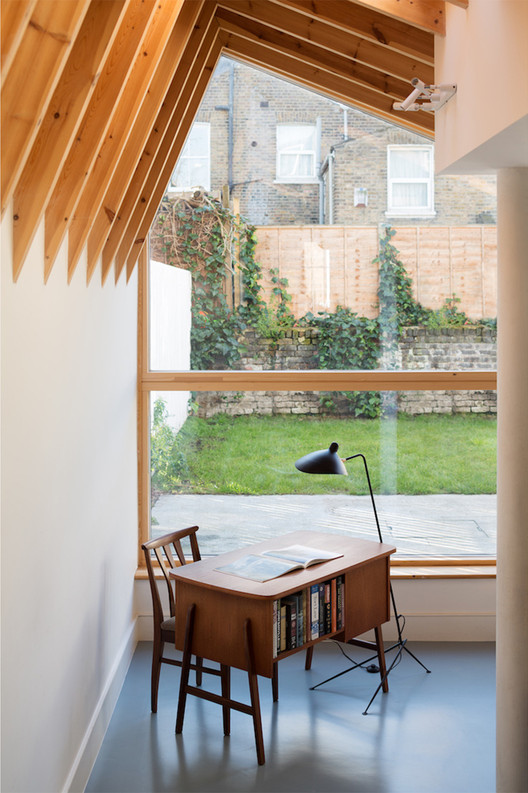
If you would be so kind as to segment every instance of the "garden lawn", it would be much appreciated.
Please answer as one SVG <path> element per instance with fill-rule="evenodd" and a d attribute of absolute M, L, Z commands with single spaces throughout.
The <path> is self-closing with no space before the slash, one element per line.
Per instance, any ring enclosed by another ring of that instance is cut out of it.
<path fill-rule="evenodd" d="M 328 447 L 333 440 L 339 442 L 339 454 L 343 457 L 362 452 L 367 460 L 375 493 L 426 494 L 456 493 L 461 494 L 487 494 L 496 492 L 496 419 L 476 414 L 436 415 L 400 416 L 396 419 L 314 418 L 295 416 L 249 416 L 233 417 L 222 415 L 206 420 L 191 416 L 178 436 L 178 446 L 186 463 L 186 472 L 181 485 L 173 492 L 262 495 L 277 494 L 326 494 L 335 493 L 364 494 L 368 492 L 363 467 L 358 460 L 347 462 L 348 476 L 317 476 L 302 474 L 295 469 L 295 460 L 309 452 Z"/>

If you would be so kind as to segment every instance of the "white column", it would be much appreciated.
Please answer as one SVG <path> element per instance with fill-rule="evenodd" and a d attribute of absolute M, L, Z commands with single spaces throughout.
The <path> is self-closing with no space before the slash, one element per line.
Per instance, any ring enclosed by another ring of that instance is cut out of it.
<path fill-rule="evenodd" d="M 508 168 L 499 171 L 498 178 L 498 529 L 497 626 L 497 790 L 501 793 L 520 793 L 528 790 L 528 168 Z"/>

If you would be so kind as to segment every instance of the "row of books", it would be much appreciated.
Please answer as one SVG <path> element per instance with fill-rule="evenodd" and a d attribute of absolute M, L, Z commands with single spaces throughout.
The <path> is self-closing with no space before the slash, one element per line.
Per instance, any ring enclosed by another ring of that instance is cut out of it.
<path fill-rule="evenodd" d="M 344 624 L 344 599 L 343 594 L 344 576 L 339 576 L 325 582 L 319 583 L 301 591 L 274 601 L 273 614 L 273 654 L 276 658 L 280 653 L 297 648 L 310 641 L 341 630 Z"/>

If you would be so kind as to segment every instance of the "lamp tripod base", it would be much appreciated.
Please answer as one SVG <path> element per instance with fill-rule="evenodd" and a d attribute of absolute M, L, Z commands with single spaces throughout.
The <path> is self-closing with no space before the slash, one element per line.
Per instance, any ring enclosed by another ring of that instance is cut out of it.
<path fill-rule="evenodd" d="M 382 676 L 380 682 L 362 714 L 367 715 L 370 707 L 381 689 L 388 690 L 387 685 L 387 681 L 390 673 L 400 660 L 404 652 L 410 655 L 427 673 L 432 673 L 412 652 L 407 646 L 407 639 L 402 639 L 399 623 L 399 615 L 397 621 L 399 636 L 398 641 L 393 644 L 384 651 L 386 655 L 396 649 L 396 653 L 391 663 Z M 360 662 L 353 662 L 352 666 L 318 683 L 309 689 L 314 690 L 327 683 L 359 668 L 363 668 L 370 673 L 379 673 L 380 669 L 378 665 L 371 662 L 378 658 L 376 654 Z"/>

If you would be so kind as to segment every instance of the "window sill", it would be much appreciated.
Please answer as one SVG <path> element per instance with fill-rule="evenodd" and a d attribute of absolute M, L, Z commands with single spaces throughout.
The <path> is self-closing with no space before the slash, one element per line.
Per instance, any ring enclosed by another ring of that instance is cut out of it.
<path fill-rule="evenodd" d="M 293 178 L 276 178 L 273 183 L 276 184 L 286 184 L 311 185 L 311 186 L 320 184 L 317 178 L 308 178 L 304 179 L 300 178 L 297 179 Z"/>
<path fill-rule="evenodd" d="M 403 211 L 405 212 L 388 211 L 388 210 L 384 213 L 386 218 L 394 218 L 399 219 L 403 218 L 420 220 L 421 219 L 434 218 L 438 215 L 435 211 L 419 212 Z"/>
<path fill-rule="evenodd" d="M 452 560 L 446 558 L 442 559 L 431 559 L 421 560 L 401 559 L 391 560 L 391 580 L 416 579 L 450 579 L 454 578 L 479 579 L 495 579 L 497 568 L 495 558 L 473 559 L 460 559 Z"/>
<path fill-rule="evenodd" d="M 458 559 L 452 561 L 448 559 L 428 560 L 392 560 L 390 575 L 392 580 L 455 579 L 496 579 L 496 559 L 491 559 L 462 560 Z M 145 567 L 138 567 L 134 576 L 136 580 L 148 580 L 148 575 Z M 155 577 L 163 578 L 161 571 Z"/>

